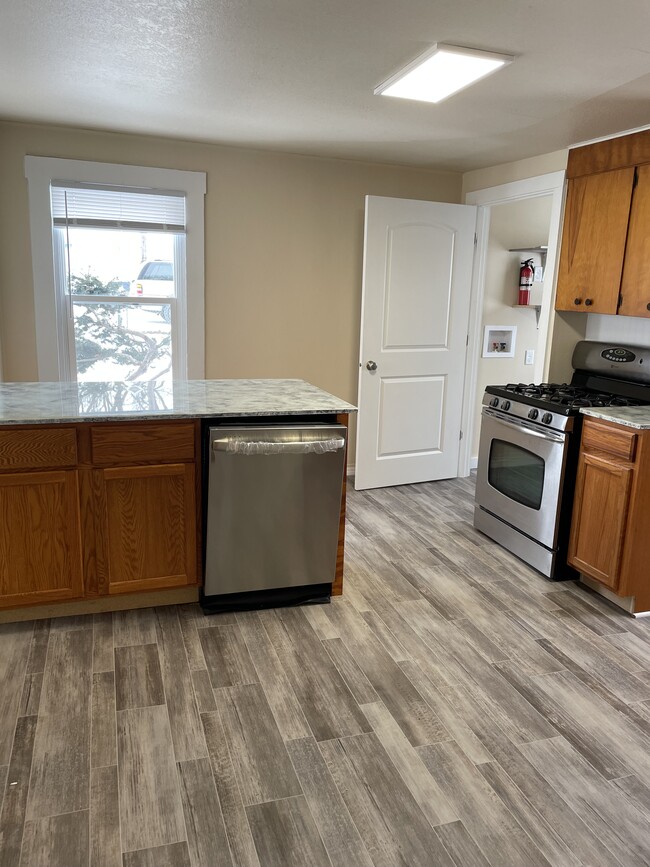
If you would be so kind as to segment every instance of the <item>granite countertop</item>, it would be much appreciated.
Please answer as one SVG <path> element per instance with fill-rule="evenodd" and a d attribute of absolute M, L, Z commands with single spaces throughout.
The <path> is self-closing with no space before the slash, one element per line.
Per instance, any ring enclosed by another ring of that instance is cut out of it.
<path fill-rule="evenodd" d="M 159 381 L 148 382 L 12 383 L 0 384 L 0 425 L 53 423 L 126 419 L 170 419 L 235 416 L 261 416 L 347 413 L 356 412 L 356 407 L 302 380 L 296 379 L 227 379 L 229 380 Z"/>
<path fill-rule="evenodd" d="M 650 429 L 650 406 L 637 406 L 633 407 L 624 407 L 582 408 L 581 413 L 588 416 L 615 423 L 628 427 L 638 429 Z"/>

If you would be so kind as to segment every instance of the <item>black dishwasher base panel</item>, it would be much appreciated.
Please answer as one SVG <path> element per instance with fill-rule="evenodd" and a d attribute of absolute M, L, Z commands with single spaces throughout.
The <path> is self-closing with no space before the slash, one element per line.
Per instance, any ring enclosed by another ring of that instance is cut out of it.
<path fill-rule="evenodd" d="M 269 589 L 226 594 L 205 595 L 201 590 L 200 605 L 205 615 L 227 612 L 252 610 L 313 604 L 324 604 L 330 602 L 332 583 L 326 583 L 274 589 Z"/>

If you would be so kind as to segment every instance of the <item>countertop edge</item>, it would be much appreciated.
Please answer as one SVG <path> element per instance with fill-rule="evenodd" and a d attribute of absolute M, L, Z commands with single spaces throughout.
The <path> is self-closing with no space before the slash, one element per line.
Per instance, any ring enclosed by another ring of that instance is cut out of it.
<path fill-rule="evenodd" d="M 630 409 L 641 410 L 647 415 L 648 421 L 637 421 L 620 415 L 618 411 L 613 411 L 609 408 L 581 408 L 581 414 L 638 430 L 643 430 L 650 429 L 650 407 L 635 407 Z M 624 407 L 623 410 L 629 409 Z"/>

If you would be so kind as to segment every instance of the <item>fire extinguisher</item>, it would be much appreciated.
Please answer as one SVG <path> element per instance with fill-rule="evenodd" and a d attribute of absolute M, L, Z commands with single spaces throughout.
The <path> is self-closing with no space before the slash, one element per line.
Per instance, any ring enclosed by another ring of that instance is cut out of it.
<path fill-rule="evenodd" d="M 532 258 L 521 263 L 519 279 L 519 286 L 518 305 L 529 305 L 530 301 L 531 289 L 533 282 L 534 273 L 533 262 Z"/>

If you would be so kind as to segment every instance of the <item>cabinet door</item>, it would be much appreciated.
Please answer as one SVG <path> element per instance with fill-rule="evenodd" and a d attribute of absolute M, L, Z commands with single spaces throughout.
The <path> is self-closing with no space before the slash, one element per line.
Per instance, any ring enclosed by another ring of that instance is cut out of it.
<path fill-rule="evenodd" d="M 612 462 L 583 452 L 580 457 L 568 559 L 570 564 L 583 573 L 599 581 L 615 591 L 618 586 L 620 570 L 627 520 L 627 516 L 634 470 L 631 465 Z"/>
<path fill-rule="evenodd" d="M 622 300 L 618 313 L 624 315 L 643 317 L 650 317 L 650 164 L 637 168 L 637 184 L 633 196 L 621 290 Z"/>
<path fill-rule="evenodd" d="M 194 464 L 171 464 L 136 467 L 109 468 L 95 471 L 101 478 L 96 487 L 100 494 L 102 512 L 100 540 L 101 551 L 97 559 L 102 572 L 99 582 L 99 592 L 114 594 L 184 586 L 197 582 L 197 561 L 196 550 L 197 526 Z"/>
<path fill-rule="evenodd" d="M 0 608 L 51 602 L 82 597 L 83 590 L 77 471 L 51 471 L 47 472 L 11 473 L 0 475 Z"/>
<path fill-rule="evenodd" d="M 629 168 L 571 179 L 568 183 L 557 289 L 556 309 L 597 313 L 615 314 L 617 310 L 635 168 Z"/>

